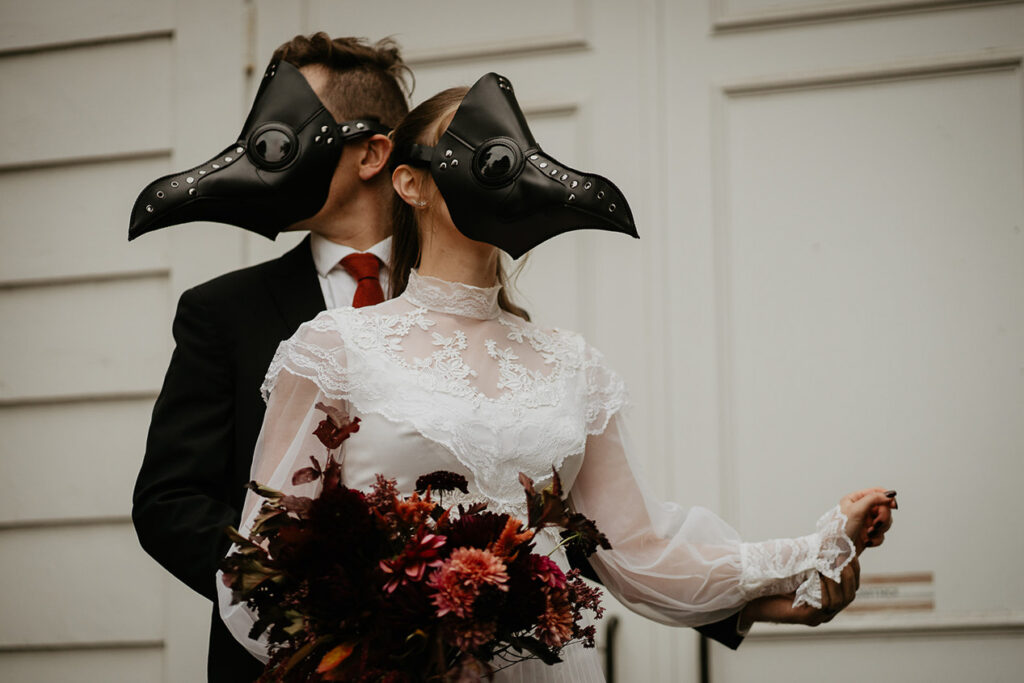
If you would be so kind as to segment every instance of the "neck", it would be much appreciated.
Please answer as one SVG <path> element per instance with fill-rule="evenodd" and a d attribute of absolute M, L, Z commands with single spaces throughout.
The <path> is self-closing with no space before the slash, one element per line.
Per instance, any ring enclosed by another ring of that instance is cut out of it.
<path fill-rule="evenodd" d="M 456 231 L 432 231 L 426 230 L 421 248 L 420 261 L 417 269 L 420 275 L 432 277 L 451 282 L 459 282 L 477 287 L 486 288 L 498 284 L 496 274 L 499 253 L 496 247 L 483 243 L 470 240 Z"/>
<path fill-rule="evenodd" d="M 391 235 L 390 202 L 383 198 L 377 192 L 357 192 L 344 203 L 326 205 L 314 216 L 294 224 L 290 229 L 299 230 L 308 230 L 336 243 L 361 251 L 365 251 Z"/>
<path fill-rule="evenodd" d="M 310 226 L 310 230 L 331 241 L 363 252 L 389 236 L 391 232 L 390 218 L 386 207 L 381 207 L 378 201 L 367 201 L 357 199 L 350 205 L 323 215 L 318 215 L 316 223 Z"/>

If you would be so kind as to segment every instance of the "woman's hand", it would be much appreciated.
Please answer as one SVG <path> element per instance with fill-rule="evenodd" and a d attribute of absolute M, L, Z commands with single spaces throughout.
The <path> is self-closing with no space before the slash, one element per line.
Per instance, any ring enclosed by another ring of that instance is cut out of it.
<path fill-rule="evenodd" d="M 840 500 L 840 511 L 847 516 L 846 534 L 854 541 L 858 554 L 862 552 L 864 548 L 882 545 L 886 533 L 893 523 L 892 510 L 897 509 L 894 491 L 887 491 L 881 488 L 872 488 L 851 493 Z"/>

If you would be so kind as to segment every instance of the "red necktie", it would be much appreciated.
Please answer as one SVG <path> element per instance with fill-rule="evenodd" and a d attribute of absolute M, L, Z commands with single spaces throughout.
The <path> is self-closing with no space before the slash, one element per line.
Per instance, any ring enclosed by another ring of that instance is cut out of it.
<path fill-rule="evenodd" d="M 358 282 L 352 304 L 353 308 L 374 305 L 384 301 L 384 296 L 379 280 L 380 261 L 375 255 L 368 253 L 352 253 L 342 259 L 340 265 Z"/>

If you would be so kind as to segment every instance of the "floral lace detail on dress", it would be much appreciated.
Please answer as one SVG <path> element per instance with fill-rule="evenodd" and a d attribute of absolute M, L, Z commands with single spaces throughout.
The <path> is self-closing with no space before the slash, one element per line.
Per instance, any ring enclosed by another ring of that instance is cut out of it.
<path fill-rule="evenodd" d="M 843 568 L 855 557 L 855 546 L 845 532 L 847 518 L 837 506 L 819 518 L 816 533 L 795 539 L 770 540 L 758 543 L 743 543 L 740 547 L 742 571 L 741 586 L 749 600 L 766 595 L 785 594 L 796 591 L 795 607 L 806 604 L 816 608 L 821 608 L 821 586 L 818 573 L 838 583 Z"/>
<path fill-rule="evenodd" d="M 570 456 L 583 454 L 588 435 L 600 433 L 626 400 L 625 384 L 577 333 L 545 329 L 497 308 L 498 288 L 480 288 L 423 277 L 412 272 L 405 294 L 380 305 L 358 309 L 344 308 L 323 312 L 280 346 L 263 385 L 264 397 L 269 395 L 282 370 L 313 381 L 328 398 L 347 402 L 353 414 L 374 413 L 397 423 L 408 423 L 425 437 L 447 448 L 474 476 L 476 488 L 498 510 L 520 513 L 524 494 L 515 475 L 521 471 L 540 484 Z"/>

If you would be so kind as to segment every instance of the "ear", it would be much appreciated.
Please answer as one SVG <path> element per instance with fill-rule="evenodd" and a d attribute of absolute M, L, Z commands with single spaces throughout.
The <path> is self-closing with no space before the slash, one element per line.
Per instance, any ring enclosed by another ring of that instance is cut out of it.
<path fill-rule="evenodd" d="M 420 202 L 424 200 L 423 193 L 423 183 L 422 172 L 414 169 L 405 163 L 395 169 L 392 175 L 392 183 L 395 191 L 404 202 L 415 208 L 422 208 Z"/>
<path fill-rule="evenodd" d="M 363 142 L 361 147 L 362 153 L 359 162 L 358 172 L 361 180 L 367 181 L 375 177 L 386 167 L 393 145 L 392 141 L 382 134 L 376 134 Z"/>

